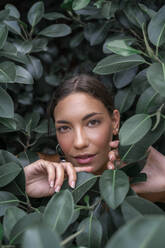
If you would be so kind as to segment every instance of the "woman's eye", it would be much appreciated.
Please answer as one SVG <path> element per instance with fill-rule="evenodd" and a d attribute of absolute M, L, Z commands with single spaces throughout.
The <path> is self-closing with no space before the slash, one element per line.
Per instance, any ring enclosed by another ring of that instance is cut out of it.
<path fill-rule="evenodd" d="M 57 128 L 58 131 L 63 133 L 64 132 L 68 131 L 69 127 L 67 126 L 62 126 Z"/>
<path fill-rule="evenodd" d="M 95 126 L 101 123 L 100 122 L 99 120 L 92 120 L 88 122 L 88 126 Z"/>

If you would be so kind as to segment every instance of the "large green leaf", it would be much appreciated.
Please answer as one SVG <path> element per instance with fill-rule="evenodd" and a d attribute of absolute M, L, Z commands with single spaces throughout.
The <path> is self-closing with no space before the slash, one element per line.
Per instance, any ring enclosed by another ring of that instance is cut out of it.
<path fill-rule="evenodd" d="M 161 105 L 162 104 L 165 102 L 165 97 L 161 97 L 158 92 L 157 92 L 151 87 L 149 87 L 149 88 L 145 90 L 139 98 L 136 107 L 136 113 L 151 113 L 156 112 Z"/>
<path fill-rule="evenodd" d="M 60 192 L 55 194 L 51 199 L 47 205 L 44 212 L 44 219 L 49 226 L 50 226 L 52 231 L 56 231 L 60 234 L 64 233 L 65 229 L 66 230 L 70 223 L 71 222 L 74 211 L 74 204 L 72 194 L 67 190 L 63 190 L 65 191 L 60 191 Z"/>
<path fill-rule="evenodd" d="M 121 90 L 119 90 L 115 96 L 115 107 L 120 111 L 118 112 L 122 113 L 128 110 L 132 105 L 134 101 L 136 96 L 132 91 L 130 87 L 128 88 L 128 87 Z"/>
<path fill-rule="evenodd" d="M 0 123 L 2 124 L 9 129 L 13 131 L 17 130 L 16 129 L 16 121 L 14 119 L 6 118 L 1 118 L 0 116 Z"/>
<path fill-rule="evenodd" d="M 16 68 L 14 63 L 7 61 L 9 62 L 4 62 L 0 64 L 0 82 L 2 83 L 6 83 L 15 82 L 16 74 Z"/>
<path fill-rule="evenodd" d="M 33 27 L 37 24 L 39 23 L 39 22 L 42 18 L 44 14 L 44 5 L 43 1 L 39 1 L 32 5 L 33 6 L 29 9 L 27 17 L 28 17 L 28 20 L 32 27 Z"/>
<path fill-rule="evenodd" d="M 4 215 L 6 210 L 9 208 L 7 207 L 13 206 L 17 206 L 19 203 L 19 201 L 16 196 L 11 193 L 4 191 L 0 191 L 0 216 L 3 216 Z"/>
<path fill-rule="evenodd" d="M 11 17 L 15 17 L 13 18 L 19 19 L 20 18 L 20 14 L 17 8 L 12 4 L 6 4 L 5 7 L 5 9 L 9 10 L 9 16 Z"/>
<path fill-rule="evenodd" d="M 21 30 L 19 25 L 17 21 L 9 21 L 5 20 L 4 22 L 8 27 L 9 30 L 13 33 L 21 36 Z"/>
<path fill-rule="evenodd" d="M 132 81 L 131 86 L 132 89 L 135 94 L 140 95 L 148 88 L 147 74 L 146 76 L 147 69 L 144 69 L 140 71 L 139 72 Z"/>
<path fill-rule="evenodd" d="M 30 53 L 30 52 L 32 48 L 32 41 L 29 41 L 25 40 L 27 41 L 15 40 L 14 45 L 17 49 L 17 51 L 23 54 L 25 54 Z"/>
<path fill-rule="evenodd" d="M 165 64 L 155 63 L 153 63 L 149 68 L 148 66 L 147 75 L 148 81 L 155 91 L 157 91 L 161 96 L 165 97 L 165 69 L 162 67 L 165 67 Z"/>
<path fill-rule="evenodd" d="M 17 64 L 16 69 L 16 77 L 15 81 L 16 83 L 29 84 L 33 84 L 34 82 L 32 77 L 30 73 L 26 69 L 21 66 L 18 66 Z"/>
<path fill-rule="evenodd" d="M 28 57 L 29 61 L 26 66 L 27 66 L 28 71 L 29 71 L 34 78 L 35 79 L 40 79 L 43 73 L 43 67 L 40 59 L 36 58 L 37 57 L 31 56 L 29 55 Z"/>
<path fill-rule="evenodd" d="M 124 201 L 121 206 L 122 213 L 124 217 L 125 221 L 128 221 L 136 217 L 140 216 L 156 214 L 160 215 L 161 213 L 163 216 L 164 212 L 164 211 L 155 204 L 150 201 L 147 200 L 143 198 L 135 196 L 128 196 Z"/>
<path fill-rule="evenodd" d="M 97 176 L 94 175 L 90 173 L 85 172 L 81 172 L 77 174 L 76 188 L 72 191 L 73 197 L 74 198 L 74 202 L 77 203 L 88 191 L 95 183 L 97 179 Z"/>
<path fill-rule="evenodd" d="M 135 248 L 156 248 L 154 247 L 160 248 L 164 247 L 165 239 L 164 231 L 165 223 L 165 219 L 164 215 L 159 216 L 155 216 L 149 215 L 151 216 L 140 217 L 136 218 L 133 220 L 129 222 L 118 230 L 113 236 L 110 240 L 105 247 L 106 248 L 121 248 L 121 244 L 122 244 L 122 248 L 134 247 Z"/>
<path fill-rule="evenodd" d="M 1 166 L 0 167 L 0 187 L 2 187 L 8 184 L 20 173 L 21 169 L 21 167 L 14 162 L 10 162 Z"/>
<path fill-rule="evenodd" d="M 102 197 L 110 208 L 116 209 L 123 201 L 127 194 L 129 189 L 129 180 L 126 174 L 123 172 L 119 170 L 115 170 L 109 171 L 111 170 L 105 170 L 100 179 L 99 184 L 100 192 Z"/>
<path fill-rule="evenodd" d="M 47 51 L 48 47 L 47 49 L 48 39 L 44 38 L 38 39 L 40 38 L 35 38 L 37 39 L 33 39 L 32 42 L 32 52 L 34 52 Z"/>
<path fill-rule="evenodd" d="M 60 238 L 57 233 L 52 232 L 47 226 L 42 224 L 43 225 L 37 225 L 33 227 L 28 228 L 25 232 L 23 236 L 22 247 L 23 248 L 31 248 L 29 247 L 42 248 L 62 248 L 62 246 L 60 244 Z"/>
<path fill-rule="evenodd" d="M 117 55 L 128 56 L 135 54 L 141 54 L 141 51 L 133 48 L 134 47 L 132 47 L 128 45 L 129 43 L 128 41 L 124 39 L 125 40 L 119 39 L 121 40 L 117 39 L 119 40 L 115 40 L 109 41 L 106 45 L 107 49 L 108 49 L 114 53 L 119 54 Z"/>
<path fill-rule="evenodd" d="M 3 223 L 4 232 L 5 236 L 9 239 L 11 231 L 12 230 L 14 226 L 17 222 L 19 220 L 24 216 L 25 216 L 26 213 L 21 209 L 17 207 L 13 206 L 12 207 L 8 207 L 8 208 L 5 213 Z"/>
<path fill-rule="evenodd" d="M 76 10 L 74 11 L 79 10 L 85 8 L 90 2 L 92 0 L 73 0 L 72 6 L 73 10 Z"/>
<path fill-rule="evenodd" d="M 8 18 L 9 14 L 10 11 L 6 9 L 5 10 L 1 10 L 0 13 L 0 22 L 1 22 Z"/>
<path fill-rule="evenodd" d="M 8 30 L 6 25 L 4 24 L 0 24 L 0 49 L 2 49 L 6 41 L 8 34 Z"/>
<path fill-rule="evenodd" d="M 132 83 L 132 81 L 136 74 L 138 69 L 138 67 L 135 67 L 133 68 L 119 72 L 115 73 L 113 78 L 115 86 L 118 89 L 123 88 L 131 83 Z"/>
<path fill-rule="evenodd" d="M 96 67 L 93 70 L 93 72 L 99 74 L 103 75 L 110 74 L 125 70 L 132 68 L 136 66 L 145 62 L 145 61 L 141 56 L 137 55 L 133 55 L 126 57 L 125 57 L 118 55 L 111 55 L 107 57 L 106 57 L 97 63 Z"/>
<path fill-rule="evenodd" d="M 14 116 L 14 107 L 13 102 L 11 98 L 8 94 L 4 89 L 0 87 L 0 117 L 9 118 L 13 118 Z"/>
<path fill-rule="evenodd" d="M 125 121 L 120 130 L 119 134 L 120 144 L 124 146 L 130 145 L 135 143 L 137 142 L 144 137 L 145 134 L 150 130 L 152 123 L 150 116 L 146 114 L 136 114 Z"/>
<path fill-rule="evenodd" d="M 38 213 L 34 212 L 36 213 L 31 213 L 26 215 L 19 219 L 13 227 L 10 233 L 10 244 L 20 244 L 22 240 L 22 236 L 25 231 L 29 228 L 42 223 L 42 215 Z"/>
<path fill-rule="evenodd" d="M 63 37 L 71 33 L 71 29 L 68 25 L 64 24 L 54 24 L 52 25 L 51 25 L 39 32 L 38 34 L 41 35 L 48 37 Z"/>
<path fill-rule="evenodd" d="M 165 6 L 159 9 L 159 10 L 153 17 L 150 22 L 148 26 L 148 35 L 150 40 L 154 45 L 159 47 L 160 46 L 165 43 Z"/>
<path fill-rule="evenodd" d="M 101 224 L 96 218 L 91 216 L 91 217 L 86 218 L 79 224 L 78 229 L 79 231 L 82 230 L 81 234 L 76 237 L 76 242 L 79 246 L 84 247 L 96 248 L 100 248 L 101 247 L 102 233 L 103 232 Z"/>

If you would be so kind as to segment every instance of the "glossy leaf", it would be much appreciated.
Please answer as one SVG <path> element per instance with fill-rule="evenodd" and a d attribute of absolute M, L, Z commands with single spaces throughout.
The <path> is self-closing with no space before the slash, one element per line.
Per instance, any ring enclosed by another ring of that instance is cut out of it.
<path fill-rule="evenodd" d="M 5 83 L 7 83 L 14 82 L 16 77 L 16 68 L 14 63 L 10 62 L 2 62 L 4 63 L 0 63 L 0 82 Z"/>
<path fill-rule="evenodd" d="M 16 69 L 16 77 L 15 81 L 16 83 L 27 84 L 33 84 L 34 82 L 32 77 L 30 73 L 26 69 L 21 66 L 18 66 L 17 64 Z"/>
<path fill-rule="evenodd" d="M 159 10 L 153 17 L 150 22 L 148 26 L 148 34 L 149 38 L 152 43 L 153 44 L 158 47 L 165 43 L 165 6 L 159 9 Z M 154 33 L 153 31 L 154 29 Z"/>
<path fill-rule="evenodd" d="M 9 16 L 13 17 L 17 19 L 18 19 L 20 18 L 20 14 L 17 8 L 12 4 L 6 4 L 5 6 L 5 10 L 6 9 L 10 11 L 9 14 Z"/>
<path fill-rule="evenodd" d="M 119 39 L 121 40 L 117 40 L 109 41 L 106 45 L 107 49 L 108 49 L 114 53 L 119 54 L 117 55 L 128 56 L 135 54 L 141 54 L 141 51 L 133 48 L 134 47 L 129 46 L 128 44 L 129 43 L 125 41 L 127 40 L 125 40 Z"/>
<path fill-rule="evenodd" d="M 10 11 L 6 9 L 5 10 L 1 10 L 0 13 L 0 22 L 1 22 L 8 18 L 9 14 Z"/>
<path fill-rule="evenodd" d="M 28 56 L 29 62 L 27 65 L 27 68 L 28 70 L 34 78 L 35 79 L 40 79 L 43 73 L 43 67 L 40 59 L 37 58 L 33 56 L 28 55 L 30 56 Z"/>
<path fill-rule="evenodd" d="M 0 224 L 0 245 L 3 238 L 3 234 L 4 230 L 3 232 L 3 227 L 1 223 Z"/>
<path fill-rule="evenodd" d="M 147 14 L 150 18 L 153 18 L 155 15 L 156 13 L 157 12 L 143 4 L 140 3 L 138 4 L 142 11 Z"/>
<path fill-rule="evenodd" d="M 165 102 L 165 97 L 161 97 L 158 92 L 157 92 L 151 87 L 149 87 L 149 88 L 145 90 L 139 98 L 136 107 L 136 113 L 151 113 L 156 112 L 161 105 L 162 104 Z"/>
<path fill-rule="evenodd" d="M 6 127 L 12 130 L 12 131 L 16 130 L 16 121 L 14 119 L 6 118 L 1 118 L 0 116 L 0 123 Z"/>
<path fill-rule="evenodd" d="M 50 226 L 52 231 L 56 231 L 60 234 L 64 233 L 65 229 L 66 230 L 70 223 L 71 222 L 74 211 L 74 207 L 72 193 L 67 190 L 63 191 L 61 191 L 53 196 L 47 205 L 44 212 L 44 219 L 49 226 Z"/>
<path fill-rule="evenodd" d="M 147 75 L 146 74 L 147 70 L 145 69 L 143 70 L 141 70 L 135 77 L 132 81 L 131 86 L 132 89 L 135 94 L 140 95 L 145 91 L 148 87 Z"/>
<path fill-rule="evenodd" d="M 128 70 L 123 71 L 115 73 L 113 78 L 114 82 L 116 88 L 119 89 L 125 87 L 125 86 L 130 84 L 131 82 L 132 84 L 132 81 L 136 74 L 138 69 L 138 67 L 133 67 L 135 68 L 132 68 Z"/>
<path fill-rule="evenodd" d="M 57 233 L 52 232 L 46 225 L 36 225 L 36 226 L 28 228 L 25 232 L 23 236 L 22 247 L 23 248 L 28 248 L 32 247 L 39 248 L 48 248 L 46 247 L 53 248 L 62 248 L 62 246 L 60 244 L 60 238 Z"/>
<path fill-rule="evenodd" d="M 41 214 L 34 212 L 36 213 L 31 213 L 26 215 L 19 219 L 13 227 L 10 233 L 10 243 L 13 244 L 20 244 L 22 240 L 22 237 L 25 231 L 29 228 L 42 223 L 41 218 L 42 218 Z"/>
<path fill-rule="evenodd" d="M 77 11 L 78 10 L 85 8 L 90 2 L 92 0 L 73 0 L 72 6 L 73 10 Z"/>
<path fill-rule="evenodd" d="M 133 144 L 137 142 L 144 137 L 145 134 L 150 130 L 152 123 L 150 116 L 146 114 L 136 114 L 125 121 L 120 130 L 119 134 L 120 144 L 124 146 Z"/>
<path fill-rule="evenodd" d="M 28 17 L 28 20 L 29 22 L 32 27 L 36 26 L 36 24 L 38 24 L 42 18 L 44 14 L 44 3 L 41 1 L 39 1 L 32 5 L 33 6 L 29 9 L 27 17 Z"/>
<path fill-rule="evenodd" d="M 32 42 L 30 41 L 24 41 L 16 40 L 14 44 L 14 45 L 17 49 L 17 51 L 23 54 L 26 54 L 30 52 L 32 48 Z"/>
<path fill-rule="evenodd" d="M 163 70 L 164 63 L 163 65 L 158 63 L 154 63 L 148 68 L 147 73 L 147 75 L 148 81 L 155 91 L 156 91 L 163 97 L 165 97 L 165 78 Z"/>
<path fill-rule="evenodd" d="M 56 38 L 57 37 L 62 37 L 66 36 L 71 33 L 71 29 L 68 25 L 64 24 L 54 24 L 52 25 L 51 25 L 47 27 L 38 33 L 38 35 L 42 35 L 43 36 Z"/>
<path fill-rule="evenodd" d="M 164 233 L 165 219 L 164 215 L 156 216 L 149 215 L 151 216 L 140 217 L 136 218 L 133 220 L 129 222 L 118 230 L 113 236 L 110 240 L 105 247 L 106 248 L 120 248 L 122 243 L 122 248 L 134 247 L 135 248 L 153 248 L 158 247 L 160 248 L 164 246 L 165 238 Z"/>
<path fill-rule="evenodd" d="M 1 166 L 0 167 L 0 187 L 3 187 L 8 184 L 20 173 L 21 169 L 21 167 L 15 163 L 14 162 L 10 162 Z"/>
<path fill-rule="evenodd" d="M 125 221 L 127 221 L 131 220 L 136 217 L 155 214 L 156 215 L 164 214 L 164 211 L 155 204 L 150 201 L 147 200 L 143 198 L 135 196 L 128 196 L 124 201 L 121 206 L 121 208 Z"/>
<path fill-rule="evenodd" d="M 44 18 L 48 20 L 52 20 L 63 19 L 70 20 L 70 18 L 69 18 L 63 14 L 58 12 L 49 12 L 51 13 L 46 13 L 44 16 Z"/>
<path fill-rule="evenodd" d="M 129 180 L 125 173 L 119 170 L 113 170 L 111 171 L 108 170 L 104 171 L 100 179 L 99 184 L 100 192 L 102 197 L 110 208 L 115 209 L 122 203 L 128 192 L 129 188 Z"/>
<path fill-rule="evenodd" d="M 19 203 L 19 201 L 17 197 L 11 193 L 9 192 L 4 191 L 0 191 L 0 216 L 3 216 L 4 215 L 6 210 L 9 208 L 7 207 L 13 206 L 17 206 Z"/>
<path fill-rule="evenodd" d="M 8 30 L 6 25 L 2 24 L 0 24 L 0 49 L 2 49 L 6 41 L 8 34 Z"/>
<path fill-rule="evenodd" d="M 79 201 L 88 191 L 95 183 L 97 179 L 97 176 L 94 176 L 93 174 L 85 172 L 81 172 L 77 174 L 77 178 L 76 187 L 72 192 L 74 200 L 75 203 L 79 202 Z"/>
<path fill-rule="evenodd" d="M 14 116 L 14 106 L 13 102 L 11 98 L 8 94 L 4 89 L 0 87 L 0 117 L 9 118 L 13 118 Z"/>
<path fill-rule="evenodd" d="M 125 57 L 118 55 L 111 55 L 107 57 L 106 57 L 97 63 L 96 67 L 93 70 L 93 72 L 99 74 L 103 75 L 110 74 L 125 70 L 135 67 L 140 64 L 141 64 L 145 62 L 143 58 L 141 56 L 137 55 L 133 55 L 126 57 Z"/>
<path fill-rule="evenodd" d="M 122 113 L 128 110 L 132 105 L 135 99 L 136 95 L 132 92 L 131 88 L 124 88 L 123 90 L 119 90 L 115 96 L 115 107 L 120 111 L 118 112 Z"/>
<path fill-rule="evenodd" d="M 5 236 L 9 239 L 11 231 L 12 230 L 14 226 L 17 222 L 19 220 L 24 216 L 27 214 L 21 209 L 14 206 L 12 207 L 8 207 L 8 208 L 5 213 L 3 222 L 4 232 Z"/>
<path fill-rule="evenodd" d="M 33 39 L 32 42 L 32 52 L 34 52 L 47 51 L 48 47 L 47 49 L 48 40 L 45 38 L 41 38 L 43 39 L 35 38 L 37 39 Z"/>
<path fill-rule="evenodd" d="M 82 247 L 99 248 L 101 247 L 102 232 L 103 232 L 101 224 L 96 218 L 91 216 L 91 217 L 86 218 L 79 224 L 78 229 L 79 231 L 82 230 L 81 234 L 76 237 L 76 241 L 77 245 L 81 246 Z"/>
<path fill-rule="evenodd" d="M 21 30 L 19 25 L 17 21 L 9 21 L 5 20 L 4 22 L 7 26 L 9 30 L 13 33 L 21 36 Z"/>

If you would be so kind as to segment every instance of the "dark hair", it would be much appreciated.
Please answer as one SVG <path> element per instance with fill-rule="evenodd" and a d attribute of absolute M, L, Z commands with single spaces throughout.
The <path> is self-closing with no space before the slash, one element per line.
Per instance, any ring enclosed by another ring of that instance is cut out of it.
<path fill-rule="evenodd" d="M 50 120 L 50 117 L 54 118 L 53 115 L 54 109 L 60 100 L 73 93 L 77 92 L 81 92 L 86 93 L 101 101 L 105 106 L 108 110 L 110 115 L 112 115 L 114 108 L 113 100 L 112 96 L 108 90 L 104 85 L 104 84 L 94 77 L 89 75 L 83 74 L 79 74 L 81 75 L 75 76 L 61 83 L 57 88 L 54 93 L 50 104 L 48 110 L 48 115 Z"/>

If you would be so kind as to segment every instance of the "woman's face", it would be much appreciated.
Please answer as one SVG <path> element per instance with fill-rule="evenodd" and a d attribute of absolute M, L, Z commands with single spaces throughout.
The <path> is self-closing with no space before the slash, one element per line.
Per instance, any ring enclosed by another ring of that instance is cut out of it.
<path fill-rule="evenodd" d="M 75 166 L 92 166 L 93 168 L 92 173 L 100 173 L 104 170 L 106 165 L 108 161 L 108 154 L 110 150 L 109 143 L 112 139 L 113 135 L 115 129 L 119 127 L 119 122 L 120 116 L 118 111 L 114 110 L 113 114 L 114 115 L 110 116 L 108 111 L 104 105 L 101 101 L 91 96 L 86 93 L 73 93 L 61 100 L 59 102 L 55 108 L 54 112 L 54 116 L 56 129 L 57 138 L 60 146 L 65 154 L 66 160 L 70 162 Z"/>

